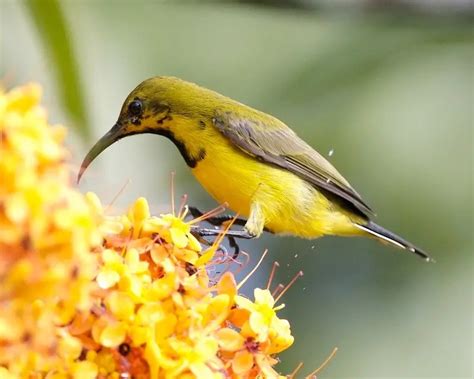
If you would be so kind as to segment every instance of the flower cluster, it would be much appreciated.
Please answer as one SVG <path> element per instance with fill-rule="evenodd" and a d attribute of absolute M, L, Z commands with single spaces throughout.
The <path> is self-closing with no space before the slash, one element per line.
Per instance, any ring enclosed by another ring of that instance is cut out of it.
<path fill-rule="evenodd" d="M 48 126 L 44 109 L 37 105 L 42 91 L 38 85 L 29 85 L 6 93 L 0 92 L 0 366 L 8 365 L 12 372 L 25 373 L 31 370 L 45 371 L 64 365 L 57 344 L 63 340 L 64 332 L 54 326 L 68 324 L 77 311 L 90 308 L 90 295 L 96 268 L 96 257 L 90 252 L 92 247 L 100 243 L 101 236 L 97 228 L 99 219 L 87 198 L 70 187 L 68 168 L 65 162 L 69 154 L 62 144 L 65 133 L 65 128 Z"/>
<path fill-rule="evenodd" d="M 83 195 L 71 187 L 67 163 L 68 154 L 62 144 L 64 128 L 48 126 L 44 110 L 38 106 L 40 91 L 38 86 L 30 85 L 0 95 L 0 377 L 67 378 L 88 379 L 93 378 L 278 378 L 275 355 L 289 347 L 293 342 L 288 321 L 278 318 L 277 313 L 283 306 L 275 306 L 275 300 L 269 289 L 255 289 L 253 301 L 238 294 L 240 286 L 230 270 L 221 275 L 211 273 L 210 267 L 215 266 L 222 236 L 204 250 L 191 231 L 199 220 L 185 221 L 186 212 L 151 217 L 146 199 L 138 198 L 126 215 L 106 216 L 98 198 L 94 194 Z"/>
<path fill-rule="evenodd" d="M 96 279 L 98 290 L 94 292 L 94 304 L 88 312 L 79 313 L 68 328 L 70 334 L 81 341 L 82 346 L 87 350 L 83 358 L 96 365 L 101 375 L 125 372 L 135 378 L 198 378 L 255 377 L 259 375 L 270 378 L 279 377 L 272 367 L 277 361 L 271 356 L 290 346 L 293 342 L 288 321 L 277 318 L 273 298 L 268 290 L 255 290 L 255 303 L 238 295 L 237 285 L 231 272 L 222 275 L 214 285 L 205 267 L 218 248 L 215 244 L 202 253 L 200 244 L 191 233 L 190 224 L 184 221 L 184 214 L 178 217 L 170 214 L 151 218 L 146 200 L 141 198 L 136 201 L 126 216 L 108 217 L 102 226 L 104 237 L 103 247 L 98 252 L 100 259 L 100 268 Z"/>

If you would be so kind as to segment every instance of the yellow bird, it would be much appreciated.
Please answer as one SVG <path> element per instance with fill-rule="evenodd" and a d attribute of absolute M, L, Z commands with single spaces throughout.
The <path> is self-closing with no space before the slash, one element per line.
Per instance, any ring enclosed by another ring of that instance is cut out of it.
<path fill-rule="evenodd" d="M 291 235 L 312 239 L 327 235 L 354 236 L 369 236 L 419 255 L 429 261 L 430 257 L 426 253 L 409 242 L 371 221 L 373 212 L 343 176 L 321 155 L 296 135 L 294 131 L 277 118 L 252 108 L 213 91 L 174 77 L 154 77 L 144 81 L 133 90 L 124 102 L 117 123 L 94 146 L 86 156 L 82 164 L 78 179 L 96 156 L 113 143 L 127 136 L 145 133 L 150 133 L 165 136 L 175 144 L 200 184 L 220 203 L 227 203 L 230 209 L 247 218 L 243 231 L 229 231 L 229 235 L 244 238 L 252 238 L 260 236 L 264 230 L 274 233 Z"/>

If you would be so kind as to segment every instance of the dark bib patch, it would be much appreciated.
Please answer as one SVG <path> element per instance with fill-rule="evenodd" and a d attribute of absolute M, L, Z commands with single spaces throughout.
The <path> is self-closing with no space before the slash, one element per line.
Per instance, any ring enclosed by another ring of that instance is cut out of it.
<path fill-rule="evenodd" d="M 159 130 L 149 129 L 142 132 L 148 133 L 157 134 L 165 137 L 172 141 L 178 149 L 186 163 L 190 168 L 195 168 L 198 162 L 204 159 L 206 155 L 206 150 L 203 148 L 200 149 L 197 155 L 192 155 L 186 146 L 184 142 L 176 138 L 173 132 L 169 130 Z"/>

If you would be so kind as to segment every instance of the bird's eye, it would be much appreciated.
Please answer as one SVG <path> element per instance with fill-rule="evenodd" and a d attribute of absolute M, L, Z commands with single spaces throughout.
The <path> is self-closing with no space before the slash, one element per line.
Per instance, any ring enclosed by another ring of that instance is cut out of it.
<path fill-rule="evenodd" d="M 142 112 L 142 102 L 139 100 L 134 100 L 129 104 L 128 109 L 129 113 L 133 116 L 139 116 Z"/>

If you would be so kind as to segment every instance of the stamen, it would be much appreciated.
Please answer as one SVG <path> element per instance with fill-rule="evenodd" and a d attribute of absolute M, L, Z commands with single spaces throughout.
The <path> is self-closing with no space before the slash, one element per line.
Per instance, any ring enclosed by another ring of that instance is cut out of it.
<path fill-rule="evenodd" d="M 222 269 L 222 276 L 225 272 L 229 271 L 232 264 L 237 264 L 239 267 L 235 270 L 232 271 L 235 278 L 241 270 L 249 264 L 250 258 L 249 254 L 241 250 L 238 254 L 245 257 L 245 261 L 241 262 L 233 258 L 229 252 L 222 253 L 222 260 L 217 259 L 213 259 L 212 264 L 217 265 L 222 264 L 226 264 Z M 217 281 L 221 280 L 219 276 L 216 280 Z"/>
<path fill-rule="evenodd" d="M 260 259 L 256 265 L 246 277 L 237 285 L 237 289 L 239 290 L 245 283 L 254 273 L 258 268 L 262 262 L 268 252 L 268 249 L 265 249 Z"/>
<path fill-rule="evenodd" d="M 284 288 L 283 284 L 279 283 L 281 284 L 278 284 L 277 286 L 272 293 L 272 297 L 276 298 L 274 297 Z"/>
<path fill-rule="evenodd" d="M 105 213 L 107 213 L 112 205 L 114 204 L 119 197 L 124 191 L 129 184 L 131 183 L 131 179 L 130 178 L 126 180 L 126 181 L 122 186 L 117 193 L 113 198 L 109 204 L 105 207 L 104 212 Z"/>
<path fill-rule="evenodd" d="M 215 244 L 216 248 L 220 245 L 225 237 L 226 234 L 230 229 L 237 218 L 237 214 L 228 224 L 222 232 L 223 233 L 220 233 L 218 237 L 213 244 L 214 246 Z"/>
<path fill-rule="evenodd" d="M 178 217 L 182 219 L 184 219 L 188 211 L 186 204 L 188 199 L 188 195 L 187 194 L 183 194 L 185 195 L 182 195 L 180 204 L 178 212 Z"/>
<path fill-rule="evenodd" d="M 275 305 L 287 291 L 295 282 L 299 277 L 303 276 L 303 271 L 299 271 L 288 284 L 279 294 L 277 298 L 275 300 Z"/>
<path fill-rule="evenodd" d="M 276 260 L 273 264 L 272 268 L 267 284 L 266 289 L 269 289 L 271 286 L 273 278 L 277 268 L 279 267 L 279 264 Z"/>
<path fill-rule="evenodd" d="M 187 223 L 190 225 L 192 225 L 201 221 L 204 221 L 205 219 L 213 217 L 218 215 L 224 211 L 227 207 L 227 203 L 225 203 L 211 210 L 192 220 Z M 237 217 L 238 216 L 234 217 L 237 218 Z"/>
<path fill-rule="evenodd" d="M 203 262 L 207 262 L 213 259 L 218 247 L 222 242 L 225 237 L 226 234 L 229 230 L 236 219 L 236 217 L 234 217 L 226 228 L 220 232 L 218 236 L 214 241 L 212 245 L 201 256 L 198 260 L 203 260 Z"/>
<path fill-rule="evenodd" d="M 174 185 L 175 173 L 173 170 L 171 173 L 171 181 L 170 185 L 171 193 L 171 199 L 172 215 L 175 216 L 175 206 L 174 189 Z"/>
<path fill-rule="evenodd" d="M 335 355 L 337 353 L 338 349 L 336 346 L 331 353 L 321 365 L 315 370 L 308 375 L 305 379 L 312 379 L 316 378 L 317 373 L 321 371 L 331 360 Z"/>
<path fill-rule="evenodd" d="M 300 362 L 290 375 L 289 374 L 288 379 L 295 379 L 297 374 L 303 366 L 303 362 Z"/>
<path fill-rule="evenodd" d="M 234 275 L 235 275 L 239 274 L 242 269 L 248 266 L 248 265 L 250 261 L 250 255 L 244 251 L 241 250 L 239 254 L 242 256 L 242 254 L 245 258 L 245 260 L 246 261 L 242 262 L 235 260 L 231 257 L 231 260 L 236 263 L 240 266 L 237 270 L 234 271 Z"/>

